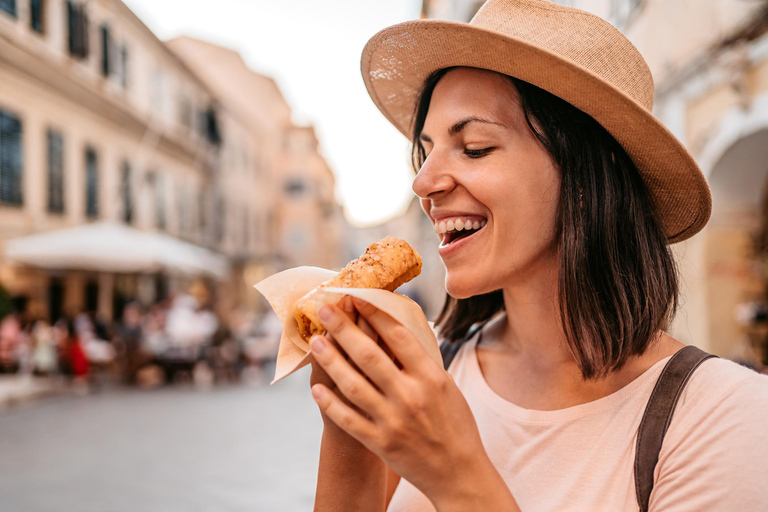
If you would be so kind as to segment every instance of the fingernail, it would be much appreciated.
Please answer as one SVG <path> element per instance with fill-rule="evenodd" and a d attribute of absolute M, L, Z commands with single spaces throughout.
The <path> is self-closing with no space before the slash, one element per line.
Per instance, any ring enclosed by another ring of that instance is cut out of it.
<path fill-rule="evenodd" d="M 343 309 L 347 312 L 353 312 L 355 308 L 353 304 L 352 297 L 348 296 L 346 296 L 343 301 Z"/>
<path fill-rule="evenodd" d="M 311 389 L 312 394 L 314 398 L 314 399 L 319 400 L 322 396 L 323 392 L 322 388 L 318 385 L 314 385 Z"/>
<path fill-rule="evenodd" d="M 357 297 L 354 297 L 353 299 L 354 305 L 359 307 L 363 307 L 367 304 L 364 300 Z"/>
<path fill-rule="evenodd" d="M 322 337 L 318 336 L 312 338 L 310 342 L 310 347 L 312 351 L 319 354 L 323 352 L 326 347 L 325 343 Z"/>
<path fill-rule="evenodd" d="M 333 310 L 328 305 L 324 305 L 318 310 L 318 314 L 321 320 L 326 321 L 330 319 L 333 315 Z"/>

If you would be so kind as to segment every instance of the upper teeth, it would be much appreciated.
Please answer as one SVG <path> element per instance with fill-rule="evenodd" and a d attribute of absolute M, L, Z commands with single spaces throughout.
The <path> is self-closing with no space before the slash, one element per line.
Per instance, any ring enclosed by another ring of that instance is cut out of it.
<path fill-rule="evenodd" d="M 475 220 L 463 218 L 453 218 L 455 219 L 443 220 L 435 224 L 435 230 L 437 234 L 445 234 L 446 232 L 467 230 L 471 229 L 476 230 L 485 226 L 487 221 L 485 219 L 481 220 Z"/>

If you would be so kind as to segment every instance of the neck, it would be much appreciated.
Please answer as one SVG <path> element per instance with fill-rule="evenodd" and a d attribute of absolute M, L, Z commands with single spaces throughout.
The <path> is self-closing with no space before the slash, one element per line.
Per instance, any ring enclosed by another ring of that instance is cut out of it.
<path fill-rule="evenodd" d="M 505 351 L 532 362 L 538 366 L 542 365 L 546 367 L 559 366 L 570 363 L 576 365 L 567 346 L 560 319 L 557 292 L 557 270 L 542 272 L 539 276 L 527 279 L 523 284 L 504 287 L 503 296 L 506 313 L 505 321 L 497 327 L 502 330 L 495 337 Z"/>

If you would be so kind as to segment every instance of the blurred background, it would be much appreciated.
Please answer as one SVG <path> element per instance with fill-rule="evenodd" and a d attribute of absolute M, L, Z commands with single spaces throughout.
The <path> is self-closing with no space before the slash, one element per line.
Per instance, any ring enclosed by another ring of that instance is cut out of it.
<path fill-rule="evenodd" d="M 408 240 L 424 256 L 424 274 L 403 289 L 434 319 L 443 303 L 443 267 L 437 255 L 437 238 L 410 191 L 409 145 L 374 108 L 359 77 L 359 57 L 366 40 L 382 27 L 420 17 L 468 21 L 483 2 L 471 0 L 251 0 L 0 0 L 0 454 L 0 510 L 308 510 L 312 505 L 321 425 L 309 395 L 306 370 L 269 389 L 280 326 L 252 285 L 274 272 L 303 264 L 338 269 L 378 238 L 391 234 Z M 556 2 L 587 10 L 611 22 L 635 44 L 649 63 L 656 85 L 654 112 L 689 149 L 709 180 L 715 202 L 712 220 L 701 234 L 674 247 L 685 282 L 681 307 L 669 332 L 676 338 L 760 371 L 768 364 L 768 186 L 768 2 L 761 0 L 573 0 Z"/>

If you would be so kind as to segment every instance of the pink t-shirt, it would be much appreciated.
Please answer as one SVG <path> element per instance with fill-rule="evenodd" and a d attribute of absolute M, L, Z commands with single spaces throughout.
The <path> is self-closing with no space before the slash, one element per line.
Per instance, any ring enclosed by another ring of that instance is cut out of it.
<path fill-rule="evenodd" d="M 637 511 L 633 469 L 637 431 L 653 386 L 669 358 L 663 359 L 621 390 L 596 401 L 556 411 L 540 411 L 523 409 L 503 399 L 488 386 L 478 363 L 475 338 L 461 348 L 449 370 L 467 400 L 476 420 L 486 451 L 511 490 L 523 512 L 607 511 Z M 651 511 L 768 511 L 768 378 L 727 360 L 710 358 L 697 369 L 682 394 L 661 450 L 649 506 Z M 430 512 L 435 510 L 425 496 L 407 481 L 401 479 L 389 507 L 388 512 Z"/>

